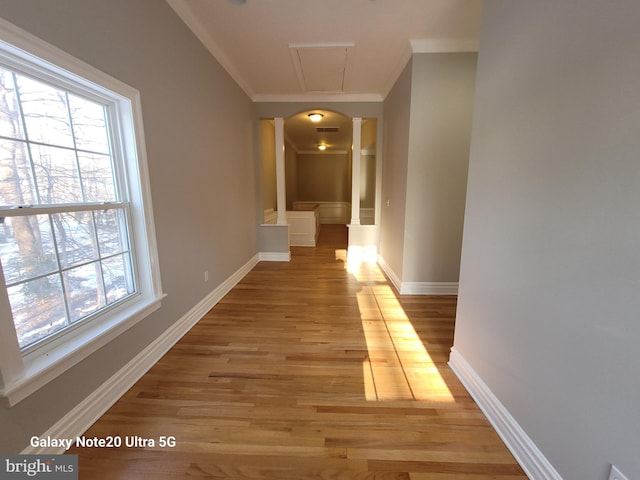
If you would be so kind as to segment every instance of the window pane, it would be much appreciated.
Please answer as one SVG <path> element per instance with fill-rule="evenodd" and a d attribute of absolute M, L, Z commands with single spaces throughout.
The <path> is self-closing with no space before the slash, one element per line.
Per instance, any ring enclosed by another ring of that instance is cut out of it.
<path fill-rule="evenodd" d="M 33 144 L 31 148 L 41 204 L 78 203 L 82 201 L 82 195 L 78 173 L 75 152 L 70 150 Z"/>
<path fill-rule="evenodd" d="M 7 217 L 3 225 L 0 225 L 0 258 L 6 283 L 11 284 L 57 271 L 57 263 L 51 235 L 51 230 L 48 215 L 39 215 L 37 216 Z"/>
<path fill-rule="evenodd" d="M 49 276 L 15 286 L 7 289 L 18 337 L 18 341 L 21 348 L 25 347 L 37 341 L 42 339 L 63 328 L 68 324 L 64 304 L 61 284 L 59 274 Z"/>
<path fill-rule="evenodd" d="M 80 171 L 85 198 L 86 202 L 95 202 L 116 201 L 112 164 L 110 156 L 106 155 L 78 152 L 78 158 L 80 167 Z"/>
<path fill-rule="evenodd" d="M 66 93 L 60 90 L 23 76 L 17 74 L 17 81 L 20 101 L 22 106 L 29 141 L 68 147 L 73 147 L 73 141 L 67 105 Z"/>
<path fill-rule="evenodd" d="M 84 263 L 98 259 L 98 252 L 95 234 L 93 219 L 91 212 L 73 212 L 69 213 L 52 214 L 52 218 L 55 231 L 55 235 L 60 262 L 62 268 L 67 268 L 80 263 Z"/>
<path fill-rule="evenodd" d="M 76 143 L 76 148 L 93 152 L 109 154 L 109 147 L 104 106 L 73 95 L 69 95 L 69 104 Z"/>
<path fill-rule="evenodd" d="M 110 258 L 102 262 L 105 287 L 107 294 L 107 303 L 111 304 L 125 297 L 134 292 L 134 288 L 131 271 L 130 256 L 126 254 Z"/>
<path fill-rule="evenodd" d="M 112 210 L 98 211 L 94 212 L 101 258 L 124 252 L 128 250 L 127 232 L 124 209 L 110 209 Z"/>
<path fill-rule="evenodd" d="M 101 279 L 100 262 L 95 262 L 90 264 L 78 267 L 63 273 L 65 287 L 71 320 L 71 322 L 77 321 L 95 312 L 105 306 L 105 302 Z"/>
<path fill-rule="evenodd" d="M 26 144 L 24 142 L 0 139 L 0 205 L 9 206 L 32 204 L 36 203 L 35 187 L 34 183 Z"/>
<path fill-rule="evenodd" d="M 0 135 L 12 138 L 24 139 L 23 125 L 20 117 L 15 86 L 12 72 L 0 67 Z"/>

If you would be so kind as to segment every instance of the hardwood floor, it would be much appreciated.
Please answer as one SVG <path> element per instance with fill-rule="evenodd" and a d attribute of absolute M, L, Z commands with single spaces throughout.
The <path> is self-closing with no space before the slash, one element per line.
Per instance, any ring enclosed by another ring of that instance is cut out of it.
<path fill-rule="evenodd" d="M 204 479 L 327 480 L 524 480 L 526 476 L 446 364 L 453 337 L 456 297 L 398 296 L 376 266 L 345 264 L 346 227 L 323 226 L 318 248 L 293 247 L 291 263 L 261 262 L 86 433 L 85 437 L 119 436 L 123 442 L 135 436 L 155 440 L 153 447 L 87 448 L 69 450 L 79 455 L 80 479 L 178 479 L 195 477 Z M 175 437 L 175 447 L 159 447 L 160 436 Z"/>

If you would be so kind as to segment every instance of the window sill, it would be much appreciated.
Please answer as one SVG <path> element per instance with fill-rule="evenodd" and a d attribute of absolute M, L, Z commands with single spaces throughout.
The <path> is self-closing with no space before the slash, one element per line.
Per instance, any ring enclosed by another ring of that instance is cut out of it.
<path fill-rule="evenodd" d="M 133 305 L 103 321 L 91 325 L 60 345 L 43 352 L 36 351 L 24 356 L 24 375 L 0 389 L 0 398 L 4 398 L 5 403 L 10 407 L 15 405 L 51 381 L 65 372 L 160 308 L 164 294 L 155 298 L 148 300 L 141 299 Z"/>

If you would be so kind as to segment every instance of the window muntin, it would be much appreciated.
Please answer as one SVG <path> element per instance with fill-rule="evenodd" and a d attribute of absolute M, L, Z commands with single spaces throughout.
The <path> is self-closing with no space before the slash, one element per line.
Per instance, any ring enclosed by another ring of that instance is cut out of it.
<path fill-rule="evenodd" d="M 84 320 L 78 321 L 56 334 L 23 349 L 19 346 L 4 276 L 0 268 L 0 395 L 10 407 L 15 405 L 104 346 L 159 309 L 163 298 L 146 153 L 140 93 L 136 89 L 47 43 L 0 17 L 0 64 L 22 75 L 68 92 L 71 104 L 77 100 L 87 100 L 101 106 L 109 105 L 105 116 L 108 135 L 101 144 L 96 134 L 75 131 L 76 152 L 96 156 L 91 161 L 103 160 L 108 153 L 114 163 L 113 202 L 95 202 L 83 184 L 86 202 L 74 204 L 57 203 L 39 206 L 37 197 L 27 202 L 30 207 L 18 209 L 0 207 L 0 218 L 35 217 L 42 215 L 51 224 L 48 215 L 68 211 L 115 212 L 109 222 L 117 221 L 117 228 L 128 231 L 127 243 L 120 247 L 112 238 L 106 249 L 99 248 L 104 281 L 135 287 L 135 293 L 122 298 L 126 293 L 123 288 L 114 289 L 107 296 L 107 307 Z M 14 181 L 33 198 L 38 191 L 32 164 L 23 163 L 17 166 L 25 171 Z M 17 125 L 15 134 L 3 140 L 16 142 L 23 149 L 28 147 L 24 141 L 27 133 L 24 125 Z M 99 235 L 108 235 L 96 218 L 93 214 Z M 0 129 L 6 130 L 7 125 L 0 116 Z M 96 145 L 108 145 L 109 152 Z M 0 236 L 4 231 L 4 225 L 0 223 Z M 21 202 L 9 201 L 10 206 Z"/>
<path fill-rule="evenodd" d="M 129 231 L 129 203 L 118 181 L 124 168 L 113 147 L 117 140 L 109 127 L 114 121 L 111 103 L 82 96 L 72 90 L 35 79 L 12 68 L 0 66 L 0 218 L 0 259 L 20 349 L 24 350 L 80 322 L 93 317 L 137 292 Z"/>

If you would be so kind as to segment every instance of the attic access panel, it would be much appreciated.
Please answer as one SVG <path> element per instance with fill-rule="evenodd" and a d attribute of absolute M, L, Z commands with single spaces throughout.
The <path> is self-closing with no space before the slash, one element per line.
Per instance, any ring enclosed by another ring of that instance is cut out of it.
<path fill-rule="evenodd" d="M 347 78 L 350 69 L 354 46 L 353 42 L 342 44 L 319 44 L 289 45 L 290 51 L 300 86 L 303 92 L 344 92 Z"/>

